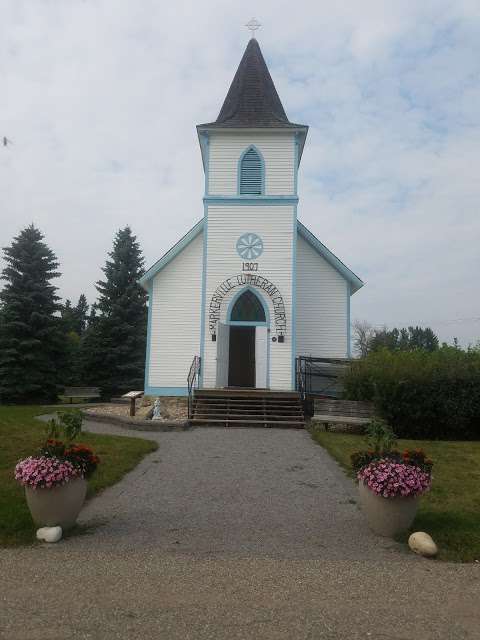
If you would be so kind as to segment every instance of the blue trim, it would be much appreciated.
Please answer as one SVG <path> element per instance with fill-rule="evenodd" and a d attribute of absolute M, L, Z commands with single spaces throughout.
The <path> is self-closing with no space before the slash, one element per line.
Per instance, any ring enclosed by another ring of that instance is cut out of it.
<path fill-rule="evenodd" d="M 156 396 L 188 396 L 188 387 L 148 387 L 148 385 L 145 389 L 145 395 Z"/>
<path fill-rule="evenodd" d="M 351 359 L 351 315 L 350 311 L 351 301 L 351 284 L 347 281 L 347 358 Z"/>
<path fill-rule="evenodd" d="M 351 284 L 351 295 L 364 286 L 364 282 L 359 278 L 324 245 L 298 220 L 298 232 L 317 252 Z"/>
<path fill-rule="evenodd" d="M 299 157 L 299 134 L 295 132 L 294 139 L 294 194 L 298 196 L 298 179 Z"/>
<path fill-rule="evenodd" d="M 225 196 L 210 196 L 212 195 L 204 197 L 204 203 L 209 204 L 250 205 L 277 205 L 296 204 L 298 201 L 298 197 L 290 195 L 284 196 L 257 196 L 247 195 Z"/>
<path fill-rule="evenodd" d="M 152 317 L 153 295 L 153 282 L 150 281 L 148 288 L 148 308 L 147 331 L 146 356 L 145 365 L 145 374 L 144 387 L 147 388 L 149 381 L 149 370 L 151 342 L 151 329 Z"/>
<path fill-rule="evenodd" d="M 205 165 L 205 195 L 209 195 L 209 172 L 210 150 L 210 138 L 208 132 L 205 132 L 201 135 L 204 136 L 204 143 Z"/>
<path fill-rule="evenodd" d="M 291 386 L 292 390 L 295 390 L 295 370 L 296 348 L 297 341 L 296 328 L 296 320 L 297 310 L 296 297 L 297 261 L 297 232 L 298 228 L 297 215 L 297 204 L 294 208 L 293 221 L 292 255 L 292 281 L 291 326 L 292 357 Z"/>
<path fill-rule="evenodd" d="M 203 386 L 205 363 L 205 346 L 206 304 L 206 281 L 207 275 L 208 229 L 208 206 L 204 203 L 204 216 L 203 229 L 204 233 L 203 238 L 203 252 L 202 275 L 201 313 L 201 323 L 200 346 L 201 368 L 200 367 L 199 384 L 201 388 Z"/>
<path fill-rule="evenodd" d="M 147 283 L 172 260 L 202 232 L 204 224 L 204 220 L 202 219 L 168 251 L 143 275 L 138 281 L 141 286 L 148 291 Z"/>
<path fill-rule="evenodd" d="M 241 167 L 244 156 L 251 150 L 254 150 L 258 155 L 260 159 L 261 167 L 261 196 L 265 195 L 265 163 L 263 155 L 258 147 L 252 144 L 243 151 L 237 163 L 237 193 L 240 197 L 241 191 L 240 189 L 241 185 Z M 260 197 L 250 194 L 248 194 L 248 197 Z"/>

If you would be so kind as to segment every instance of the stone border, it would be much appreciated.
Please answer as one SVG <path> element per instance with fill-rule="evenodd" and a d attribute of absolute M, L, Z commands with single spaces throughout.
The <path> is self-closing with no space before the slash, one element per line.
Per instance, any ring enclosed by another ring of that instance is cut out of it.
<path fill-rule="evenodd" d="M 137 419 L 113 415 L 107 415 L 103 413 L 90 412 L 82 411 L 82 417 L 86 420 L 116 425 L 127 429 L 131 429 L 141 431 L 162 432 L 173 431 L 182 431 L 189 430 L 190 426 L 188 420 L 155 420 Z"/>

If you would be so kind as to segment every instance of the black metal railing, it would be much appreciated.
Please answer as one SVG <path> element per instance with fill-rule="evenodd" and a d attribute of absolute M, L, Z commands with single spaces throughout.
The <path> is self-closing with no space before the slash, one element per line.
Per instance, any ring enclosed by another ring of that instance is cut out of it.
<path fill-rule="evenodd" d="M 325 397 L 338 398 L 342 396 L 343 388 L 343 376 L 346 371 L 350 361 L 349 359 L 340 359 L 300 356 L 296 358 L 296 389 L 300 393 L 302 401 L 306 403 L 309 398 L 318 397 Z"/>
<path fill-rule="evenodd" d="M 194 393 L 195 389 L 198 389 L 199 379 L 201 368 L 201 360 L 200 356 L 195 356 L 192 362 L 187 379 L 188 393 L 188 418 L 189 420 L 193 418 L 193 411 Z"/>

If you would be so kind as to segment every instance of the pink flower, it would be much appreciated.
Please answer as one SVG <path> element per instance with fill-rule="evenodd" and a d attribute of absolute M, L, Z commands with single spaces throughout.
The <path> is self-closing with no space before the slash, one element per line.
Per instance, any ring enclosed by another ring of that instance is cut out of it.
<path fill-rule="evenodd" d="M 431 475 L 416 466 L 408 464 L 396 463 L 386 460 L 378 460 L 372 462 L 367 466 L 360 470 L 357 475 L 357 479 L 365 484 L 372 492 L 385 498 L 399 496 L 414 496 L 422 494 L 430 488 L 431 482 Z"/>
<path fill-rule="evenodd" d="M 47 458 L 42 456 L 40 457 L 30 457 L 21 461 L 16 465 L 14 476 L 17 481 L 24 486 L 30 486 L 34 488 L 49 488 L 61 485 L 73 478 L 80 476 L 81 472 L 68 461 L 63 461 L 56 458 Z"/>

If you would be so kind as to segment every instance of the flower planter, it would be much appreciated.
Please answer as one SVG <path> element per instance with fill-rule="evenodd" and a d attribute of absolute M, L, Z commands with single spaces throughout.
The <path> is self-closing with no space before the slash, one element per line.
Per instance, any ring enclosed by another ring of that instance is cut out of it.
<path fill-rule="evenodd" d="M 362 510 L 372 531 L 379 535 L 392 538 L 401 533 L 409 529 L 413 522 L 418 508 L 418 496 L 398 496 L 385 498 L 376 494 L 372 491 L 360 480 L 358 484 L 360 502 Z"/>
<path fill-rule="evenodd" d="M 65 530 L 73 527 L 76 521 L 85 500 L 87 489 L 87 482 L 82 476 L 69 480 L 66 484 L 50 488 L 38 488 L 34 489 L 29 486 L 25 486 L 25 491 L 27 503 L 34 522 L 38 527 L 45 527 L 60 526 Z"/>

